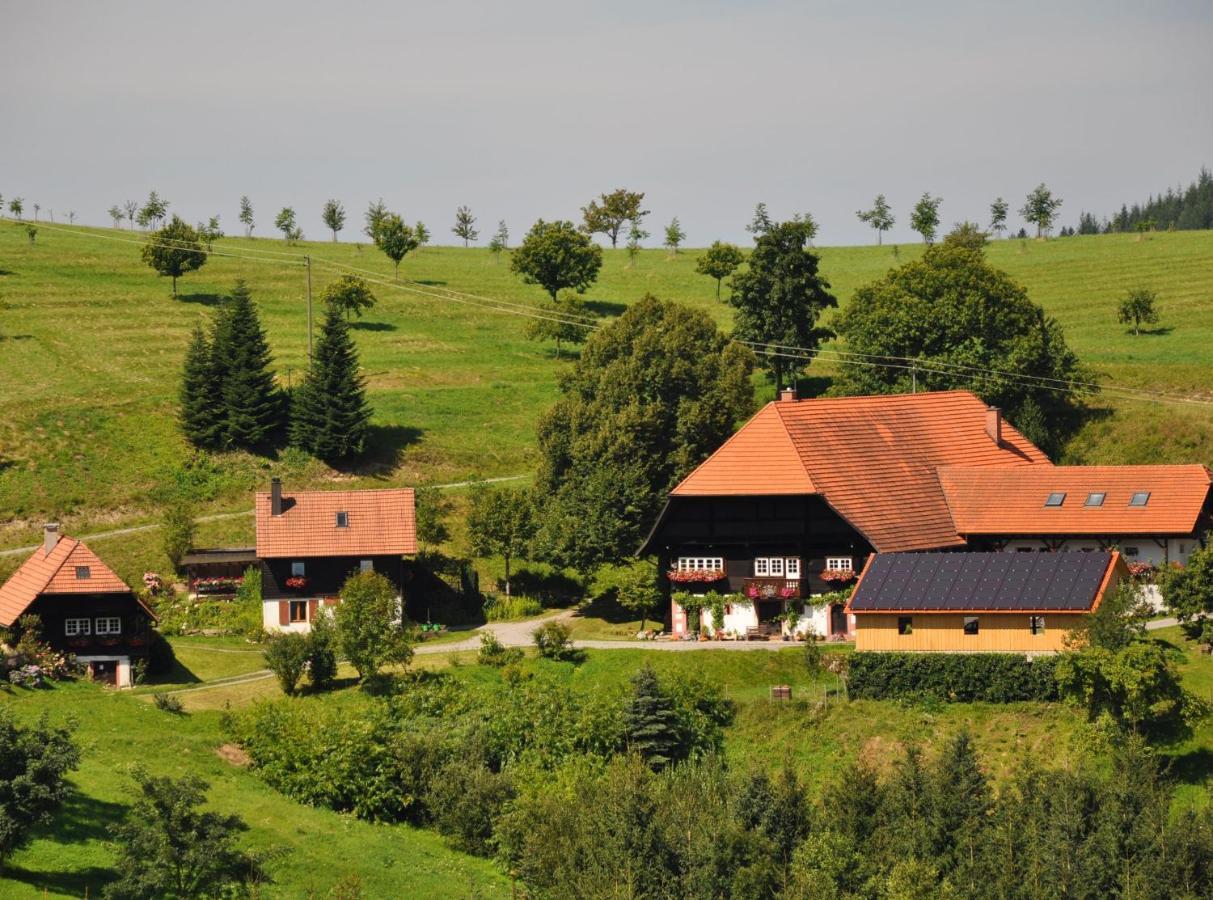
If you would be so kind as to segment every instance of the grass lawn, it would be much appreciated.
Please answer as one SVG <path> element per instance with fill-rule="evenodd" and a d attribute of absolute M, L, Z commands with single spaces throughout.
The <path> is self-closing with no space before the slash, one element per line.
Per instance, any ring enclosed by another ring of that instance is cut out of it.
<path fill-rule="evenodd" d="M 0 232 L 0 548 L 34 544 L 42 521 L 57 517 L 74 534 L 155 521 L 156 493 L 189 455 L 175 424 L 175 400 L 181 356 L 191 328 L 207 318 L 238 277 L 247 280 L 263 314 L 281 381 L 293 384 L 303 371 L 307 351 L 304 271 L 297 258 L 259 257 L 258 250 L 312 255 L 315 291 L 340 274 L 333 261 L 390 276 L 389 261 L 370 246 L 310 242 L 289 248 L 274 240 L 223 239 L 216 248 L 263 261 L 213 256 L 202 270 L 181 279 L 179 299 L 139 259 L 138 235 L 95 228 L 83 235 L 42 228 L 34 245 L 14 223 L 3 221 Z M 431 484 L 533 472 L 536 418 L 555 398 L 558 375 L 569 363 L 554 360 L 554 348 L 524 338 L 525 318 L 390 287 L 376 288 L 380 304 L 354 327 L 375 412 L 372 451 L 356 468 L 339 473 L 290 453 L 275 461 L 228 453 L 204 466 L 202 514 L 249 509 L 251 492 L 277 473 L 291 486 Z M 1077 353 L 1114 383 L 1209 397 L 1207 374 L 1213 362 L 1213 232 L 1178 232 L 1138 237 L 1125 235 L 993 243 L 988 258 L 1025 284 L 1031 296 L 1061 321 Z M 1094 417 L 1065 452 L 1069 460 L 1097 462 L 1213 461 L 1213 409 L 1107 399 L 1108 415 Z M 714 299 L 714 283 L 694 273 L 696 250 L 669 260 L 663 250 L 644 251 L 630 268 L 625 250 L 607 251 L 600 281 L 587 295 L 596 310 L 613 315 L 647 292 L 700 307 L 727 328 L 731 311 Z M 484 249 L 432 247 L 406 258 L 401 275 L 419 284 L 452 289 L 494 299 L 537 304 L 543 291 L 523 284 Z M 922 252 L 918 245 L 904 245 L 895 258 L 891 247 L 822 248 L 822 268 L 844 306 L 856 287 Z M 98 540 L 97 549 L 128 579 L 169 567 L 154 532 Z M 1145 282 L 1159 290 L 1163 322 L 1152 333 L 1135 337 L 1115 321 L 1115 299 L 1128 286 Z M 198 543 L 248 543 L 252 520 L 243 516 L 204 524 Z M 0 557 L 0 578 L 21 562 L 19 557 Z M 813 370 L 828 377 L 831 364 L 820 361 Z"/>

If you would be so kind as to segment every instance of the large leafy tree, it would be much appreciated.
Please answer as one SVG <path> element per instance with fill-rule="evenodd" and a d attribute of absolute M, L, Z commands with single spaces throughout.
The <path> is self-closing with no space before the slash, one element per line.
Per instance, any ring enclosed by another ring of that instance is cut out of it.
<path fill-rule="evenodd" d="M 911 216 L 911 226 L 913 230 L 921 235 L 925 243 L 929 245 L 934 243 L 940 221 L 939 208 L 942 202 L 942 197 L 932 197 L 929 192 L 925 192 L 914 207 Z"/>
<path fill-rule="evenodd" d="M 406 255 L 417 248 L 419 244 L 414 230 L 408 226 L 397 213 L 384 213 L 383 218 L 376 223 L 369 220 L 374 210 L 368 212 L 368 228 L 374 230 L 374 239 L 379 249 L 394 262 L 394 279 L 399 280 L 399 265 Z"/>
<path fill-rule="evenodd" d="M 322 218 L 325 224 L 332 232 L 334 242 L 338 241 L 338 233 L 344 227 L 346 215 L 343 205 L 337 199 L 329 199 L 324 205 L 322 211 Z"/>
<path fill-rule="evenodd" d="M 1037 238 L 1047 237 L 1056 218 L 1057 213 L 1063 202 L 1061 198 L 1055 197 L 1050 189 L 1042 182 L 1027 195 L 1024 206 L 1020 210 L 1020 215 L 1028 222 L 1035 225 L 1037 230 L 1036 234 Z"/>
<path fill-rule="evenodd" d="M 0 704 L 0 874 L 8 857 L 27 842 L 34 827 L 48 821 L 70 794 L 71 788 L 66 779 L 67 773 L 79 767 L 80 755 L 69 728 L 51 726 L 45 713 L 36 724 L 25 726 L 17 724 L 11 712 Z"/>
<path fill-rule="evenodd" d="M 361 317 L 363 311 L 371 309 L 376 304 L 376 299 L 365 280 L 355 275 L 343 275 L 326 287 L 320 298 L 325 304 L 334 306 L 345 314 L 348 320 L 351 314 Z"/>
<path fill-rule="evenodd" d="M 580 293 L 585 291 L 596 279 L 602 263 L 602 250 L 569 221 L 546 222 L 541 219 L 534 224 L 521 244 L 511 255 L 511 270 L 522 277 L 524 283 L 541 285 L 555 303 L 559 290 L 572 289 Z"/>
<path fill-rule="evenodd" d="M 857 217 L 878 232 L 878 246 L 882 243 L 883 233 L 891 228 L 895 222 L 893 214 L 884 194 L 880 194 L 875 198 L 872 209 L 857 211 Z"/>
<path fill-rule="evenodd" d="M 382 667 L 389 664 L 406 665 L 414 656 L 409 631 L 403 619 L 403 605 L 397 598 L 396 589 L 384 575 L 374 572 L 358 572 L 347 579 L 340 592 L 341 602 L 335 607 L 337 640 L 342 653 L 354 667 L 364 682 L 377 676 Z"/>
<path fill-rule="evenodd" d="M 1213 544 L 1208 544 L 1191 554 L 1185 566 L 1181 568 L 1171 568 L 1165 571 L 1161 580 L 1161 588 L 1164 601 L 1169 611 L 1176 616 L 1189 634 L 1205 644 L 1213 644 Z"/>
<path fill-rule="evenodd" d="M 1123 324 L 1132 323 L 1134 335 L 1140 335 L 1140 327 L 1142 323 L 1153 324 L 1158 322 L 1159 316 L 1156 306 L 1157 292 L 1147 286 L 1137 286 L 1127 290 L 1118 307 L 1118 321 Z"/>
<path fill-rule="evenodd" d="M 642 209 L 644 192 L 633 192 L 620 188 L 608 194 L 604 194 L 582 209 L 583 217 L 583 230 L 588 234 L 602 233 L 611 240 L 611 247 L 616 247 L 618 238 L 625 225 L 630 222 L 639 227 L 640 222 L 650 211 Z"/>
<path fill-rule="evenodd" d="M 560 401 L 540 419 L 539 440 L 542 457 L 537 483 L 542 501 L 537 547 L 550 559 L 588 569 L 601 562 L 629 557 L 660 509 L 668 490 L 721 444 L 754 406 L 750 378 L 754 362 L 752 352 L 725 337 L 705 313 L 648 296 L 590 336 L 572 370 L 562 379 Z"/>
<path fill-rule="evenodd" d="M 357 351 L 340 308 L 330 304 L 327 308 L 321 336 L 317 343 L 311 365 L 293 400 L 290 434 L 292 444 L 327 462 L 337 462 L 357 455 L 364 451 L 371 411 L 366 398 L 365 384 L 360 373 Z"/>
<path fill-rule="evenodd" d="M 207 262 L 207 257 L 201 246 L 198 232 L 175 214 L 167 226 L 151 235 L 142 252 L 142 259 L 161 276 L 172 278 L 172 296 L 177 297 L 176 287 L 177 279 L 187 273 L 201 268 Z"/>
<path fill-rule="evenodd" d="M 814 349 L 823 340 L 832 336 L 832 332 L 816 324 L 825 308 L 837 307 L 837 300 L 829 291 L 829 282 L 819 274 L 819 257 L 807 247 L 814 228 L 804 219 L 774 224 L 758 236 L 746 270 L 733 278 L 731 295 L 728 302 L 735 308 L 734 338 L 759 344 Z M 788 359 L 789 351 L 771 346 L 771 352 L 760 359 L 773 376 L 778 390 L 783 387 L 785 373 L 795 371 L 809 362 L 805 353 L 797 359 Z"/>
<path fill-rule="evenodd" d="M 226 445 L 253 449 L 269 446 L 278 436 L 283 426 L 284 401 L 271 369 L 272 359 L 267 339 L 250 292 L 243 281 L 237 281 L 233 292 L 217 318 L 211 344 L 215 369 L 220 372 L 220 392 L 224 408 L 224 441 Z"/>
<path fill-rule="evenodd" d="M 696 272 L 712 278 L 716 281 L 716 299 L 719 300 L 722 280 L 732 274 L 745 260 L 743 252 L 735 245 L 717 240 L 705 251 L 704 255 L 697 259 Z"/>
<path fill-rule="evenodd" d="M 457 208 L 455 222 L 452 231 L 455 235 L 463 240 L 466 249 L 470 241 L 478 240 L 479 232 L 475 226 L 476 220 L 469 206 L 462 205 Z"/>
<path fill-rule="evenodd" d="M 527 552 L 536 529 L 534 504 L 529 492 L 520 489 L 482 487 L 473 493 L 467 524 L 473 554 L 480 556 L 501 556 L 504 563 L 504 581 L 506 597 L 511 594 L 510 577 L 512 560 L 524 556 Z"/>
<path fill-rule="evenodd" d="M 857 290 L 846 310 L 833 323 L 852 353 L 889 358 L 889 365 L 846 365 L 834 381 L 839 394 L 909 393 L 913 384 L 933 390 L 963 389 L 974 391 L 987 402 L 1000 407 L 1029 438 L 1048 448 L 1057 434 L 1044 425 L 1057 422 L 1076 404 L 1081 382 L 1091 381 L 1090 375 L 1066 343 L 1060 325 L 1029 299 L 1026 290 L 1007 274 L 987 264 L 980 236 L 967 230 L 949 235 L 941 244 L 928 248 L 922 258 L 905 264 Z"/>
<path fill-rule="evenodd" d="M 152 900 L 156 898 L 191 898 L 233 896 L 248 884 L 265 880 L 260 860 L 237 846 L 237 838 L 248 826 L 237 816 L 201 810 L 209 784 L 193 775 L 178 779 L 152 776 L 137 768 L 133 776 L 136 782 L 135 799 L 123 822 L 111 828 L 117 855 L 118 879 L 107 886 L 103 895 L 114 900 Z"/>

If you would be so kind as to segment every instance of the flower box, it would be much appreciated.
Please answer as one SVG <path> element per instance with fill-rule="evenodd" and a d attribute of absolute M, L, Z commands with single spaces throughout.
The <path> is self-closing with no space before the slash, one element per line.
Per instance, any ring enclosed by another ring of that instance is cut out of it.
<path fill-rule="evenodd" d="M 857 576 L 854 570 L 824 570 L 820 575 L 821 580 L 829 584 L 848 584 L 855 580 Z"/>
<path fill-rule="evenodd" d="M 667 573 L 667 577 L 671 582 L 680 583 L 711 583 L 724 580 L 726 576 L 724 570 L 707 569 L 703 570 L 672 570 Z"/>
<path fill-rule="evenodd" d="M 308 580 L 306 577 L 298 576 L 290 576 L 285 581 L 285 586 L 290 589 L 299 591 L 308 588 Z"/>

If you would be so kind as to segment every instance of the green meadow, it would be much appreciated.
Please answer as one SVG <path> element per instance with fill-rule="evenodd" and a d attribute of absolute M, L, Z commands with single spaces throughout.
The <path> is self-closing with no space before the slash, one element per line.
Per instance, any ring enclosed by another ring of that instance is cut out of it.
<path fill-rule="evenodd" d="M 178 300 L 138 256 L 143 235 L 122 230 L 41 228 L 34 244 L 14 222 L 0 221 L 0 548 L 32 544 L 43 520 L 62 520 L 68 533 L 83 534 L 155 521 L 157 489 L 171 480 L 190 455 L 174 421 L 178 373 L 189 331 L 208 318 L 237 278 L 247 281 L 259 305 L 283 384 L 299 379 L 307 358 L 306 254 L 312 257 L 312 286 L 316 294 L 349 265 L 391 280 L 391 263 L 366 244 L 227 238 L 215 244 L 216 254 L 203 269 L 180 280 Z M 354 326 L 375 412 L 373 448 L 356 467 L 338 473 L 290 452 L 272 460 L 234 453 L 203 461 L 201 514 L 247 510 L 251 491 L 278 473 L 292 486 L 434 484 L 531 473 L 536 465 L 535 419 L 553 401 L 566 360 L 556 360 L 554 345 L 534 343 L 523 334 L 529 318 L 490 309 L 493 300 L 533 305 L 545 299 L 541 289 L 523 284 L 485 248 L 425 247 L 402 263 L 400 287 L 374 286 L 380 303 Z M 1213 234 L 1207 231 L 993 242 L 988 257 L 1023 283 L 1033 298 L 1060 320 L 1073 347 L 1112 386 L 1163 391 L 1213 401 L 1208 375 L 1213 361 Z M 1123 399 L 1110 391 L 1093 401 L 1094 413 L 1064 452 L 1067 462 L 1213 462 L 1213 406 Z M 647 292 L 702 308 L 727 329 L 731 310 L 715 298 L 715 282 L 694 272 L 697 251 L 645 250 L 632 266 L 623 249 L 607 252 L 600 280 L 586 295 L 596 311 L 613 316 Z M 919 245 L 821 248 L 822 268 L 843 306 L 857 287 L 921 253 Z M 139 534 L 102 540 L 97 546 L 126 577 L 166 566 L 155 535 Z M 1116 299 L 1127 287 L 1146 283 L 1159 291 L 1162 320 L 1151 333 L 1134 336 L 1115 320 Z M 239 517 L 205 524 L 200 542 L 248 541 L 252 519 Z M 835 364 L 821 358 L 810 373 L 828 378 Z M 21 557 L 0 557 L 0 576 L 8 573 Z M 764 400 L 772 389 L 756 377 L 756 394 Z M 438 296 L 438 288 L 484 299 Z"/>

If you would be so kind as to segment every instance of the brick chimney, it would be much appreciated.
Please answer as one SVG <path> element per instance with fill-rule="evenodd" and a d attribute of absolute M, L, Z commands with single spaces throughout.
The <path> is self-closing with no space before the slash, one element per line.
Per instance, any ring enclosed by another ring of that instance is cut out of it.
<path fill-rule="evenodd" d="M 991 440 L 998 446 L 1002 446 L 1002 418 L 1000 408 L 991 406 L 986 409 L 986 431 Z"/>
<path fill-rule="evenodd" d="M 779 402 L 793 402 L 797 400 L 797 391 L 795 385 L 790 385 L 781 389 L 778 396 Z"/>
<path fill-rule="evenodd" d="M 57 545 L 60 539 L 59 523 L 46 523 L 44 526 L 44 556 L 49 556 Z"/>
<path fill-rule="evenodd" d="M 275 476 L 271 481 L 271 514 L 279 517 L 282 513 L 282 491 L 281 480 Z"/>

